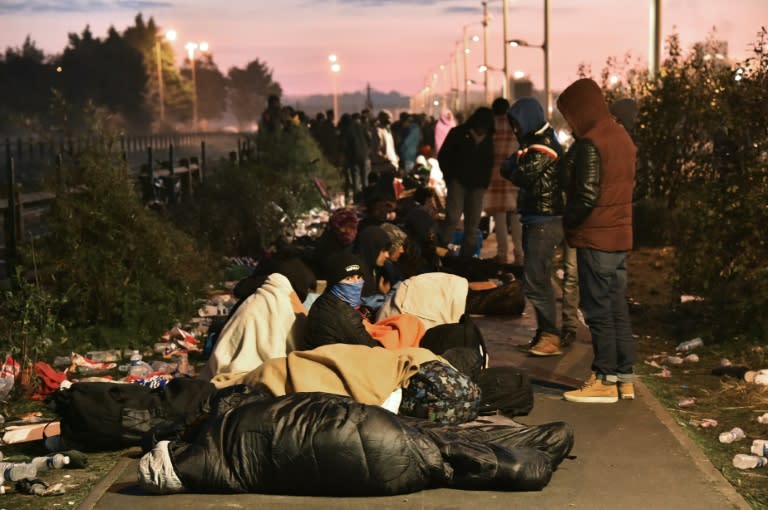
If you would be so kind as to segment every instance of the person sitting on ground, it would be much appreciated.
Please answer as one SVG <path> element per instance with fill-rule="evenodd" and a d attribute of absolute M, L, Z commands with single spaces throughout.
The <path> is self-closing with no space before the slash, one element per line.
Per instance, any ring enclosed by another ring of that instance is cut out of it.
<path fill-rule="evenodd" d="M 342 251 L 329 261 L 326 290 L 315 301 L 308 315 L 302 350 L 311 349 L 324 345 L 335 343 L 360 344 L 370 346 L 380 345 L 366 330 L 363 324 L 363 317 L 358 310 L 362 302 L 362 292 L 364 283 L 362 261 L 358 256 Z"/>
<path fill-rule="evenodd" d="M 401 256 L 404 252 L 404 245 L 407 238 L 407 234 L 397 226 L 392 223 L 384 223 L 380 226 L 387 234 L 391 243 L 391 247 L 389 251 L 389 258 L 385 260 L 381 272 L 383 280 L 382 288 L 390 289 L 405 278 L 399 266 L 398 262 Z"/>
<path fill-rule="evenodd" d="M 365 281 L 362 291 L 363 302 L 372 309 L 377 309 L 383 301 L 383 297 L 391 288 L 384 279 L 381 272 L 385 261 L 389 258 L 389 251 L 392 244 L 386 232 L 380 226 L 369 226 L 360 232 L 357 237 L 355 252 L 361 259 L 362 273 Z"/>
<path fill-rule="evenodd" d="M 351 253 L 358 230 L 359 218 L 355 208 L 341 208 L 334 211 L 329 218 L 327 227 L 317 240 L 311 262 L 311 268 L 319 280 L 328 280 L 328 272 L 327 263 L 342 253 Z"/>

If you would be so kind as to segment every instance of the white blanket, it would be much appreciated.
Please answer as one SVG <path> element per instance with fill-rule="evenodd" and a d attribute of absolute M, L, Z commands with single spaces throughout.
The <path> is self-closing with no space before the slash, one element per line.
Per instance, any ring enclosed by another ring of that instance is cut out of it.
<path fill-rule="evenodd" d="M 406 313 L 416 316 L 424 323 L 425 330 L 440 324 L 457 323 L 465 311 L 468 288 L 468 282 L 465 278 L 442 272 L 431 272 L 414 276 L 399 283 L 395 291 L 389 293 L 385 302 L 380 309 L 376 317 L 377 322 L 393 315 Z"/>
<path fill-rule="evenodd" d="M 248 372 L 258 367 L 265 361 L 273 358 L 284 357 L 295 349 L 296 337 L 302 335 L 305 316 L 294 312 L 290 296 L 292 288 L 288 279 L 281 274 L 272 273 L 258 290 L 243 302 L 228 321 L 221 332 L 207 364 L 202 370 L 199 377 L 208 380 L 220 373 Z"/>

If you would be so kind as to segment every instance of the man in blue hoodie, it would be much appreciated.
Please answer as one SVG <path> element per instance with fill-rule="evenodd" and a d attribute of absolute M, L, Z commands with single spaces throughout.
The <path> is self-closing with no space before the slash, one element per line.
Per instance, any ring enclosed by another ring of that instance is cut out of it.
<path fill-rule="evenodd" d="M 537 324 L 536 336 L 521 348 L 536 356 L 554 356 L 562 354 L 560 330 L 557 325 L 557 316 L 554 289 L 552 283 L 552 261 L 556 248 L 563 240 L 562 216 L 564 208 L 563 193 L 557 168 L 557 161 L 563 152 L 552 128 L 547 121 L 541 104 L 533 97 L 525 97 L 516 101 L 508 110 L 507 117 L 519 142 L 519 149 L 504 164 L 502 174 L 520 188 L 518 196 L 518 207 L 523 228 L 524 274 L 524 295 L 534 308 Z"/>

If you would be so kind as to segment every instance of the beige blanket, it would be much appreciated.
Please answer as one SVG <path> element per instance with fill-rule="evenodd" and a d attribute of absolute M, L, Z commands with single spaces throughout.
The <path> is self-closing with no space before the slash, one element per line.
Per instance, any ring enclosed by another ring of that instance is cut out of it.
<path fill-rule="evenodd" d="M 288 279 L 281 274 L 275 273 L 270 275 L 262 286 L 242 303 L 228 321 L 221 332 L 206 366 L 201 371 L 199 377 L 208 380 L 219 374 L 248 372 L 260 366 L 263 362 L 275 358 L 283 357 L 294 349 L 295 339 L 302 334 L 306 316 L 295 312 L 291 299 L 292 288 Z"/>
<path fill-rule="evenodd" d="M 397 314 L 409 314 L 418 317 L 427 329 L 438 325 L 450 323 L 457 323 L 465 311 L 468 288 L 468 282 L 465 278 L 442 272 L 431 272 L 414 276 L 399 283 L 395 292 L 389 294 L 376 316 L 376 322 Z"/>
<path fill-rule="evenodd" d="M 331 344 L 307 351 L 296 351 L 283 358 L 269 360 L 253 371 L 242 374 L 222 374 L 211 381 L 220 388 L 236 384 L 265 385 L 275 397 L 298 392 L 322 392 L 350 396 L 360 403 L 380 405 L 397 389 L 407 386 L 409 380 L 417 371 L 420 364 L 440 358 L 429 350 L 420 348 L 389 349 L 348 344 Z"/>

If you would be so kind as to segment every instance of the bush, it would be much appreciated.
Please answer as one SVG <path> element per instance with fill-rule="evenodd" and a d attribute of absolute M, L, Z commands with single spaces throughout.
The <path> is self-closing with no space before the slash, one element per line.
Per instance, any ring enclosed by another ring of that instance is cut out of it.
<path fill-rule="evenodd" d="M 40 281 L 66 300 L 61 307 L 62 317 L 71 324 L 84 327 L 97 325 L 132 330 L 137 335 L 155 335 L 168 325 L 187 318 L 192 314 L 196 300 L 202 296 L 208 283 L 213 281 L 214 266 L 209 255 L 197 248 L 194 240 L 142 205 L 125 165 L 115 148 L 114 139 L 107 136 L 84 150 L 63 167 L 60 180 L 55 185 L 57 199 L 47 218 L 49 233 L 43 238 L 39 252 L 44 276 Z M 91 124 L 94 132 L 103 134 L 98 118 Z"/>
<path fill-rule="evenodd" d="M 259 256 L 280 237 L 289 235 L 297 219 L 313 208 L 324 205 L 312 179 L 319 176 L 331 188 L 338 187 L 339 177 L 337 171 L 327 162 L 316 143 L 304 127 L 295 127 L 270 135 L 262 134 L 258 140 L 258 156 L 238 165 L 228 164 L 208 173 L 205 183 L 201 186 L 193 204 L 174 211 L 175 221 L 212 251 L 229 256 Z"/>

